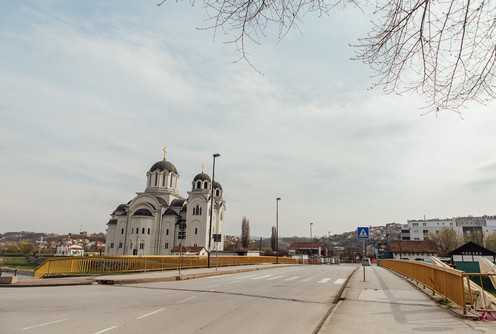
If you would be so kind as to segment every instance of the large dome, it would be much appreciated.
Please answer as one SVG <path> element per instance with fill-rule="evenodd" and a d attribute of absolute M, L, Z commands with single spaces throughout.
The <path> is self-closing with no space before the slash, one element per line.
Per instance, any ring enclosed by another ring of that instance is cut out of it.
<path fill-rule="evenodd" d="M 223 190 L 223 189 L 221 185 L 221 184 L 216 181 L 214 183 L 214 189 L 215 189 L 219 188 L 217 189 Z"/>
<path fill-rule="evenodd" d="M 205 181 L 205 180 L 210 182 L 211 180 L 211 179 L 208 175 L 204 173 L 201 173 L 196 175 L 193 181 L 201 180 Z"/>
<path fill-rule="evenodd" d="M 170 162 L 165 160 L 161 160 L 163 161 L 156 162 L 150 169 L 150 172 L 152 172 L 158 169 L 158 170 L 162 171 L 173 172 L 177 174 L 178 174 L 176 167 Z"/>

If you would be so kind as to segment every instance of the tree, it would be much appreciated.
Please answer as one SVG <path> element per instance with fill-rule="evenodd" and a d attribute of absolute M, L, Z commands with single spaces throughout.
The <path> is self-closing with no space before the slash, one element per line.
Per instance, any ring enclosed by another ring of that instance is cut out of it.
<path fill-rule="evenodd" d="M 244 217 L 243 216 L 242 222 L 241 241 L 242 247 L 247 249 L 249 248 L 250 240 L 250 231 L 249 220 Z"/>
<path fill-rule="evenodd" d="M 277 230 L 275 226 L 272 227 L 271 240 L 271 249 L 274 251 L 276 251 L 277 245 L 277 240 L 276 242 L 277 236 Z"/>
<path fill-rule="evenodd" d="M 493 82 L 496 66 L 496 22 L 494 18 L 496 2 L 486 0 L 441 0 L 437 1 L 421 0 L 375 0 L 375 6 L 373 26 L 367 37 L 358 39 L 356 59 L 368 63 L 375 72 L 376 84 L 388 92 L 402 93 L 408 91 L 416 91 L 426 98 L 428 111 L 438 111 L 442 109 L 458 110 L 469 101 L 485 102 L 496 98 Z M 277 27 L 280 40 L 292 29 L 299 29 L 298 25 L 306 14 L 317 12 L 321 17 L 337 7 L 343 7 L 349 4 L 366 9 L 370 2 L 357 0 L 277 0 L 273 1 L 257 0 L 248 0 L 240 2 L 236 0 L 203 0 L 203 5 L 212 24 L 202 29 L 221 30 L 226 33 L 230 31 L 234 34 L 230 41 L 235 44 L 242 58 L 251 65 L 247 57 L 246 47 L 249 42 L 259 43 L 273 25 Z M 166 0 L 162 0 L 157 6 L 161 6 Z M 190 0 L 191 5 L 195 5 L 195 0 Z"/>
<path fill-rule="evenodd" d="M 484 241 L 484 247 L 492 251 L 496 252 L 496 233 L 492 233 L 487 235 Z"/>
<path fill-rule="evenodd" d="M 470 241 L 482 246 L 484 245 L 484 238 L 483 233 L 481 228 L 468 228 L 464 235 L 464 239 L 465 243 Z"/>
<path fill-rule="evenodd" d="M 429 232 L 429 239 L 435 242 L 437 246 L 439 251 L 438 256 L 447 256 L 450 252 L 459 247 L 463 244 L 463 238 L 455 232 L 452 228 L 444 227 L 438 232 Z"/>
<path fill-rule="evenodd" d="M 19 253 L 19 246 L 17 244 L 13 243 L 9 245 L 6 250 L 6 253 L 15 254 Z"/>
<path fill-rule="evenodd" d="M 20 249 L 20 253 L 25 254 L 34 254 L 36 250 L 36 249 L 35 245 L 31 242 L 24 242 L 23 244 L 22 242 Z"/>

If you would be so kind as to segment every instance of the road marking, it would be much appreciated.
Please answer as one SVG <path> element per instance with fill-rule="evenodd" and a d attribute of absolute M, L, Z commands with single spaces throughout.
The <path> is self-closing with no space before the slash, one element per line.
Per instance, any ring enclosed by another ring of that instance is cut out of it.
<path fill-rule="evenodd" d="M 244 276 L 235 278 L 237 280 L 248 278 L 256 276 L 257 275 L 246 275 L 248 276 Z"/>
<path fill-rule="evenodd" d="M 141 316 L 136 318 L 137 320 L 140 319 L 144 318 L 157 313 L 165 309 L 163 308 L 160 309 L 147 314 Z"/>
<path fill-rule="evenodd" d="M 300 278 L 300 276 L 295 276 L 293 277 L 291 277 L 284 280 L 286 281 L 290 281 Z"/>
<path fill-rule="evenodd" d="M 320 280 L 319 279 L 318 283 L 324 283 L 328 282 L 331 278 L 324 278 Z"/>
<path fill-rule="evenodd" d="M 267 279 L 269 280 L 273 280 L 285 277 L 286 276 L 275 276 L 273 277 Z"/>
<path fill-rule="evenodd" d="M 113 326 L 95 333 L 93 334 L 99 334 L 109 331 L 118 327 L 119 326 Z"/>
<path fill-rule="evenodd" d="M 192 296 L 192 297 L 186 299 L 179 302 L 178 303 L 178 304 L 183 303 L 192 299 L 196 298 L 196 296 Z"/>
<path fill-rule="evenodd" d="M 263 275 L 265 276 L 261 276 L 253 278 L 255 280 L 266 278 L 273 276 L 271 275 Z"/>
<path fill-rule="evenodd" d="M 313 279 L 311 278 L 313 277 L 308 277 L 310 278 L 303 279 L 302 282 L 307 282 Z"/>
<path fill-rule="evenodd" d="M 338 279 L 333 283 L 336 284 L 343 284 L 345 281 L 345 279 L 341 278 L 339 279 Z"/>
<path fill-rule="evenodd" d="M 44 326 L 60 322 L 66 321 L 69 319 L 60 319 L 62 320 L 51 321 L 53 322 L 44 323 L 42 324 L 29 327 L 23 328 L 20 330 L 26 330 L 30 329 Z"/>

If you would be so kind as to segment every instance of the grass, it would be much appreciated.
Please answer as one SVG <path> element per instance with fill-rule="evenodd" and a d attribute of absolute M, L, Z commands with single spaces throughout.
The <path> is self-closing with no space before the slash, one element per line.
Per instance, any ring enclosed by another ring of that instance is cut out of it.
<path fill-rule="evenodd" d="M 38 265 L 30 263 L 27 259 L 26 257 L 22 256 L 18 257 L 0 257 L 0 267 L 16 268 L 20 269 L 31 270 L 37 269 Z"/>
<path fill-rule="evenodd" d="M 439 300 L 438 299 L 438 303 L 444 306 L 449 307 L 451 303 L 448 299 L 444 298 L 443 298 Z"/>

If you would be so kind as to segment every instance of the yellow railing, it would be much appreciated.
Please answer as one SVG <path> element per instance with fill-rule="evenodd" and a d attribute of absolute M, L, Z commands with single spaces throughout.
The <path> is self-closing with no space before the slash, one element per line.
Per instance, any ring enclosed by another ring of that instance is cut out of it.
<path fill-rule="evenodd" d="M 72 275 L 101 274 L 121 272 L 133 272 L 154 271 L 178 269 L 180 262 L 180 256 L 96 256 L 92 257 L 73 257 L 48 259 L 35 270 L 35 279 L 57 275 Z M 260 256 L 220 256 L 216 257 L 211 255 L 210 262 L 210 266 L 229 266 L 272 263 L 276 263 L 276 257 Z M 185 269 L 190 268 L 202 268 L 207 267 L 207 256 L 186 255 L 181 257 L 181 267 Z M 279 257 L 278 262 L 285 264 L 296 264 L 296 259 Z"/>
<path fill-rule="evenodd" d="M 403 260 L 388 260 L 384 259 L 379 261 L 379 265 L 397 272 L 406 276 L 420 283 L 462 307 L 465 315 L 466 313 L 466 302 L 463 279 L 466 274 L 457 270 L 449 268 L 444 268 L 427 263 Z"/>

